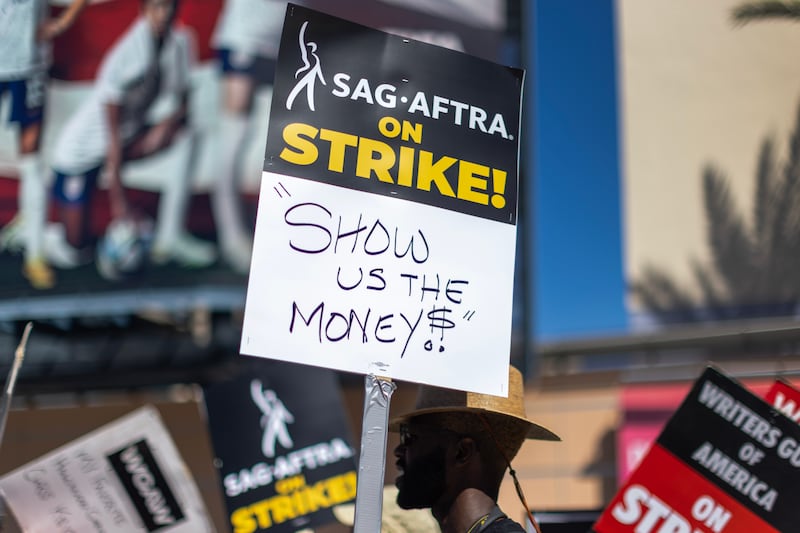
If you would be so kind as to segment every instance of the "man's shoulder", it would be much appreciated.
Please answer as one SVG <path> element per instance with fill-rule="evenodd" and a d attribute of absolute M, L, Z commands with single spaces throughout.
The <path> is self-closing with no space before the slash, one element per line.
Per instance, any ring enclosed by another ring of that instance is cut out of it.
<path fill-rule="evenodd" d="M 502 517 L 488 524 L 485 528 L 481 530 L 481 533 L 525 533 L 525 529 L 518 523 L 507 517 Z"/>

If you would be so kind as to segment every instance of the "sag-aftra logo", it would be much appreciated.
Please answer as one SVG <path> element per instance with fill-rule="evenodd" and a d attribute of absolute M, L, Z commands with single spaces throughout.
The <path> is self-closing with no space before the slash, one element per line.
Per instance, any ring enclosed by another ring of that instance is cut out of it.
<path fill-rule="evenodd" d="M 509 132 L 502 113 L 492 113 L 479 106 L 423 91 L 416 91 L 411 94 L 406 94 L 394 84 L 372 82 L 366 77 L 355 77 L 349 73 L 337 72 L 331 78 L 332 87 L 326 81 L 320 57 L 318 44 L 307 37 L 309 22 L 305 20 L 300 29 L 298 35 L 301 64 L 294 74 L 296 82 L 287 97 L 285 106 L 287 110 L 292 110 L 295 106 L 297 98 L 304 93 L 307 107 L 312 111 L 316 110 L 317 83 L 330 88 L 331 95 L 382 107 L 386 109 L 399 109 L 416 117 L 423 116 L 429 119 L 450 121 L 453 125 L 468 128 L 485 134 L 497 136 L 510 141 L 514 140 L 514 134 Z"/>
<path fill-rule="evenodd" d="M 273 484 L 275 481 L 302 474 L 306 470 L 314 470 L 353 456 L 353 451 L 347 443 L 338 438 L 294 450 L 295 443 L 289 431 L 289 425 L 298 422 L 274 390 L 265 388 L 260 380 L 254 378 L 250 383 L 250 397 L 261 413 L 258 421 L 262 430 L 260 446 L 262 454 L 271 462 L 259 462 L 250 467 L 225 475 L 223 481 L 227 497 L 235 497 L 248 491 Z"/>

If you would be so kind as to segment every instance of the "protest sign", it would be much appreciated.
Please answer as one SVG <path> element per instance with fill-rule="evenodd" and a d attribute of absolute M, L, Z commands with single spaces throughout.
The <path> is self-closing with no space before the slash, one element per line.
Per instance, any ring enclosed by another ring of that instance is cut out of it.
<path fill-rule="evenodd" d="M 335 520 L 332 510 L 334 506 L 355 500 L 356 493 L 355 452 L 352 447 L 335 374 L 328 370 L 273 361 L 265 362 L 235 379 L 215 384 L 204 391 L 209 425 L 231 525 L 234 533 L 248 533 L 257 531 L 292 532 L 307 528 L 314 528 Z"/>
<path fill-rule="evenodd" d="M 506 396 L 517 211 L 517 168 L 523 72 L 457 52 L 388 34 L 291 4 L 287 10 L 276 72 L 240 352 L 351 372 Z"/>
<path fill-rule="evenodd" d="M 0 491 L 23 531 L 33 533 L 104 532 L 134 533 L 160 531 L 193 533 L 213 530 L 198 490 L 155 408 L 143 407 L 3 476 L 0 480 Z"/>
<path fill-rule="evenodd" d="M 765 400 L 771 405 L 795 422 L 800 422 L 800 391 L 785 381 L 778 380 L 770 387 L 765 396 Z"/>
<path fill-rule="evenodd" d="M 796 504 L 796 489 L 800 480 L 800 426 L 780 414 L 761 399 L 713 368 L 708 368 L 700 377 L 640 464 L 606 509 L 594 527 L 598 533 L 637 532 L 663 532 L 686 533 L 702 532 L 727 533 L 800 531 L 800 509 Z"/>

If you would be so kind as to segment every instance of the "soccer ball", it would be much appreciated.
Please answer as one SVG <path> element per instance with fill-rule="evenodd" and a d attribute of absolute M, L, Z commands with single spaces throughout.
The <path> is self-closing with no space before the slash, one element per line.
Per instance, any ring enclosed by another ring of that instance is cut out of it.
<path fill-rule="evenodd" d="M 118 218 L 111 221 L 108 226 L 97 247 L 96 254 L 96 264 L 99 274 L 107 280 L 118 281 L 131 277 L 143 271 L 146 266 L 153 237 L 153 222 L 148 219 Z"/>

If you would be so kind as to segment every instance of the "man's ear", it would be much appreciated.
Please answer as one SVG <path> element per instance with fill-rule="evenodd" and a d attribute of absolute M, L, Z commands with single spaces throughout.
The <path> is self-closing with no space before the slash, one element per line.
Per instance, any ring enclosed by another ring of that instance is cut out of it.
<path fill-rule="evenodd" d="M 461 464 L 465 464 L 467 463 L 478 455 L 478 451 L 477 442 L 472 437 L 466 436 L 460 438 L 456 444 L 455 458 L 457 463 Z"/>

